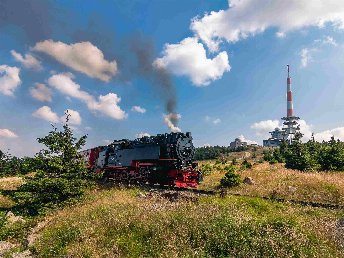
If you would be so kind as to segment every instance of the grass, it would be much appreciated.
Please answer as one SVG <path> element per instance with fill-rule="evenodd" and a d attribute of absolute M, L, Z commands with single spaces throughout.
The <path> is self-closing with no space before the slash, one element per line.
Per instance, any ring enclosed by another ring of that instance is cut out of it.
<path fill-rule="evenodd" d="M 217 196 L 200 196 L 190 193 L 177 193 L 177 199 L 170 198 L 168 194 L 157 192 L 146 192 L 141 189 L 110 188 L 89 190 L 83 200 L 47 214 L 45 218 L 39 217 L 32 219 L 27 218 L 25 223 L 12 225 L 6 224 L 5 213 L 0 211 L 0 239 L 15 243 L 18 250 L 25 250 L 28 238 L 33 244 L 30 249 L 36 257 L 344 257 L 344 228 L 338 228 L 338 220 L 344 217 L 344 211 L 308 207 L 248 197 L 228 196 L 221 198 Z M 274 165 L 263 163 L 254 165 L 252 169 L 240 171 L 241 179 L 249 175 L 255 181 L 254 185 L 242 185 L 228 190 L 229 192 L 255 196 L 276 196 L 285 198 L 342 204 L 344 193 L 344 173 L 303 173 L 283 168 L 280 164 Z M 213 161 L 200 163 L 200 168 L 207 170 L 201 189 L 215 189 L 226 171 L 228 165 Z M 14 189 L 20 185 L 20 179 L 0 180 L 0 189 Z M 4 207 L 7 200 L 0 197 L 0 207 Z M 34 234 L 30 233 L 34 227 Z M 294 187 L 292 192 L 289 187 Z"/>
<path fill-rule="evenodd" d="M 265 162 L 260 164 L 255 164 L 252 169 L 237 172 L 241 175 L 241 178 L 250 177 L 254 180 L 255 184 L 253 185 L 248 185 L 242 184 L 241 186 L 233 188 L 228 191 L 231 193 L 237 193 L 245 195 L 270 197 L 271 196 L 288 199 L 337 204 L 344 205 L 344 173 L 336 172 L 302 172 L 284 168 L 283 164 L 277 164 L 271 165 Z M 205 177 L 204 181 L 200 187 L 202 189 L 215 189 L 219 184 L 219 180 L 225 175 L 225 168 L 223 164 L 221 168 L 213 163 L 212 168 L 212 173 Z"/>
<path fill-rule="evenodd" d="M 18 188 L 18 187 L 24 183 L 23 178 L 19 177 L 3 177 L 5 178 L 0 178 L 0 190 L 14 190 Z"/>
<path fill-rule="evenodd" d="M 171 201 L 158 194 L 152 194 L 146 193 L 146 198 L 136 197 L 137 190 L 112 189 L 93 192 L 90 200 L 74 207 L 61 210 L 54 214 L 48 225 L 40 231 L 40 235 L 33 248 L 34 253 L 39 257 L 59 257 L 63 256 L 80 257 L 230 257 L 303 257 L 307 256 L 318 257 L 338 257 L 343 256 L 335 237 L 337 219 L 344 215 L 342 212 L 280 204 L 259 199 L 238 197 L 199 197 L 195 199 L 181 198 L 177 201 Z"/>
<path fill-rule="evenodd" d="M 24 183 L 23 178 L 19 177 L 3 177 L 5 178 L 0 178 L 0 209 L 3 208 L 7 209 L 8 208 L 12 207 L 14 204 L 14 202 L 7 197 L 1 195 L 1 190 L 14 190 L 18 188 L 18 187 Z"/>

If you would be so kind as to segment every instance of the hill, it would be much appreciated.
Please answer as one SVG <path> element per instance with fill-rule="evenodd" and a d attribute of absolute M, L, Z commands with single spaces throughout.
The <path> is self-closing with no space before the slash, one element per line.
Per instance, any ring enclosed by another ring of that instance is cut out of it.
<path fill-rule="evenodd" d="M 257 162 L 253 167 L 239 172 L 241 179 L 251 177 L 255 184 L 242 184 L 238 187 L 229 189 L 226 196 L 217 194 L 210 196 L 196 193 L 136 188 L 101 187 L 89 191 L 84 199 L 59 210 L 51 211 L 47 215 L 33 218 L 28 218 L 11 223 L 5 215 L 11 205 L 8 200 L 0 201 L 2 211 L 2 225 L 0 233 L 0 243 L 8 243 L 7 248 L 3 248 L 2 255 L 10 257 L 14 253 L 21 254 L 30 251 L 31 255 L 38 257 L 59 257 L 63 256 L 82 257 L 224 257 L 232 256 L 239 257 L 306 257 L 344 257 L 343 247 L 344 227 L 342 220 L 344 214 L 343 210 L 321 208 L 274 201 L 275 196 L 293 200 L 315 201 L 324 203 L 343 204 L 344 175 L 340 173 L 302 173 L 298 171 L 284 169 L 282 165 L 271 165 L 267 163 L 260 163 L 250 154 L 250 162 Z M 216 189 L 228 163 L 224 164 L 218 161 L 201 162 L 200 168 L 209 167 L 200 189 Z M 0 188 L 14 188 L 22 183 L 22 178 L 1 179 Z M 246 153 L 235 153 L 238 159 Z M 272 200 L 260 198 L 269 196 Z"/>

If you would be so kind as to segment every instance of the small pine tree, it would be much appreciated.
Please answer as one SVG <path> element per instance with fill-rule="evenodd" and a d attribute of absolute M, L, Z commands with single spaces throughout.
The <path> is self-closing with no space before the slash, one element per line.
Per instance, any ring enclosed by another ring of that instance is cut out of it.
<path fill-rule="evenodd" d="M 284 154 L 287 168 L 295 169 L 303 171 L 308 170 L 316 170 L 317 168 L 317 162 L 315 156 L 310 152 L 308 147 L 307 145 L 302 143 L 301 139 L 303 135 L 299 132 L 297 132 L 294 137 L 291 144 L 287 147 L 289 148 L 284 150 Z"/>
<path fill-rule="evenodd" d="M 322 170 L 328 171 L 329 170 L 333 170 L 340 171 L 344 170 L 344 143 L 339 141 L 339 140 L 336 141 L 333 136 L 332 136 L 330 141 L 326 143 L 323 143 L 323 147 L 320 149 L 319 154 L 319 162 Z"/>
<path fill-rule="evenodd" d="M 82 195 L 84 188 L 87 184 L 86 180 L 87 176 L 85 164 L 81 156 L 78 152 L 85 143 L 87 137 L 83 135 L 80 139 L 76 139 L 73 135 L 72 130 L 68 124 L 70 114 L 66 113 L 66 122 L 63 126 L 63 130 L 59 131 L 53 125 L 53 130 L 46 136 L 42 138 L 38 138 L 38 142 L 44 144 L 47 148 L 41 151 L 35 156 L 34 169 L 36 172 L 35 177 L 26 177 L 26 183 L 19 187 L 12 197 L 18 203 L 18 207 L 33 215 L 38 213 L 42 208 L 55 206 L 71 198 Z"/>
<path fill-rule="evenodd" d="M 220 180 L 220 183 L 221 187 L 230 187 L 239 186 L 241 181 L 240 179 L 240 175 L 235 173 L 236 170 L 234 166 L 230 166 L 224 177 Z"/>

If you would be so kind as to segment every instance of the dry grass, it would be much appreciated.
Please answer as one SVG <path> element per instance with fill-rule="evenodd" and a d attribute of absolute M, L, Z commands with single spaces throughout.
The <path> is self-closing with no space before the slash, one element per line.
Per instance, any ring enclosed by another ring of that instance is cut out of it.
<path fill-rule="evenodd" d="M 254 185 L 248 185 L 242 184 L 241 186 L 230 189 L 229 192 L 255 196 L 277 197 L 282 198 L 327 203 L 339 204 L 344 205 L 344 173 L 336 172 L 323 172 L 319 173 L 311 172 L 303 172 L 287 169 L 281 164 L 277 164 L 271 165 L 267 163 L 255 164 L 252 169 L 238 172 L 242 178 L 251 177 L 255 183 Z M 224 176 L 225 170 L 214 167 L 214 172 L 206 178 L 200 188 L 207 189 L 212 189 L 219 185 L 220 178 Z"/>
<path fill-rule="evenodd" d="M 0 194 L 0 208 L 8 208 L 13 207 L 15 203 L 10 199 L 9 198 L 4 196 Z"/>
<path fill-rule="evenodd" d="M 3 178 L 0 178 L 0 190 L 13 190 L 17 189 L 20 185 L 22 185 L 24 181 L 23 180 L 21 177 L 7 177 Z M 0 194 L 0 208 L 9 208 L 13 206 L 14 204 L 14 202 L 7 197 L 4 196 Z"/>
<path fill-rule="evenodd" d="M 19 177 L 7 177 L 3 178 L 0 178 L 0 190 L 13 190 L 17 189 L 20 185 L 22 185 L 24 181 L 23 178 Z"/>
<path fill-rule="evenodd" d="M 40 235 L 34 246 L 38 257 L 177 257 L 289 257 L 293 256 L 332 257 L 339 257 L 343 256 L 338 244 L 335 239 L 337 219 L 344 214 L 339 212 L 274 203 L 257 199 L 237 197 L 194 197 L 179 195 L 178 199 L 172 201 L 157 193 L 145 193 L 146 197 L 137 197 L 137 190 L 111 189 L 112 190 L 95 191 L 89 195 L 93 197 L 88 201 L 73 207 L 66 208 L 53 214 L 49 219 L 49 223 L 38 233 Z"/>

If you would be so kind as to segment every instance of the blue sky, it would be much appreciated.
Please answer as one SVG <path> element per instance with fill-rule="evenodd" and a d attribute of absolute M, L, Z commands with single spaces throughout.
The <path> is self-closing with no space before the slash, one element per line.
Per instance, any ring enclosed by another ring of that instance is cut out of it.
<path fill-rule="evenodd" d="M 72 114 L 72 125 L 77 135 L 88 134 L 87 147 L 102 145 L 114 139 L 133 138 L 140 133 L 154 134 L 171 131 L 165 122 L 171 112 L 178 122 L 171 130 L 192 131 L 196 146 L 211 145 L 227 145 L 238 135 L 260 144 L 270 130 L 280 125 L 279 118 L 286 114 L 286 65 L 291 64 L 295 114 L 302 118 L 301 126 L 306 138 L 314 131 L 318 140 L 328 139 L 332 134 L 344 141 L 343 113 L 344 109 L 344 72 L 344 50 L 343 46 L 344 3 L 340 1 L 235 0 L 231 1 L 123 1 L 39 1 L 23 4 L 18 0 L 0 0 L 0 139 L 0 149 L 7 150 L 16 155 L 32 155 L 42 147 L 36 142 L 36 138 L 44 136 L 51 128 L 50 122 L 60 127 L 64 111 L 69 109 Z M 155 79 L 161 75 L 158 71 L 166 71 L 171 82 L 164 85 Z M 139 49 L 147 56 L 142 64 L 134 49 Z M 166 110 L 166 100 L 176 100 L 176 107 Z"/>

